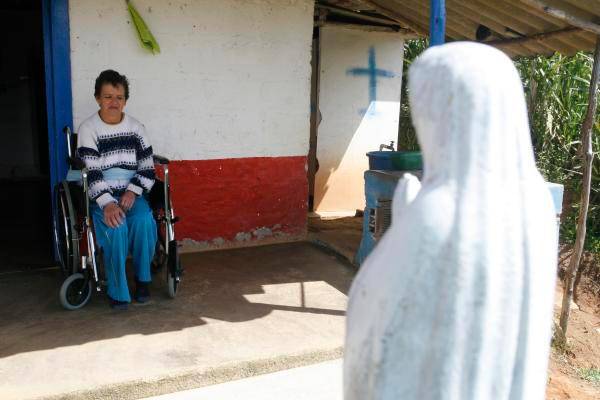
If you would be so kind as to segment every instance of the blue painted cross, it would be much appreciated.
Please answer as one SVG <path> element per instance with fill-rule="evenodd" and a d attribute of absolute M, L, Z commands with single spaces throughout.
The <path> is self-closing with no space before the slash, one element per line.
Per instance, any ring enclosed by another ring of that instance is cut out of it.
<path fill-rule="evenodd" d="M 376 62 L 375 51 L 374 47 L 370 47 L 369 51 L 369 55 L 368 68 L 352 68 L 347 70 L 347 74 L 356 76 L 365 75 L 369 75 L 369 103 L 376 101 L 377 97 L 377 77 L 391 78 L 395 76 L 394 72 L 376 68 Z"/>

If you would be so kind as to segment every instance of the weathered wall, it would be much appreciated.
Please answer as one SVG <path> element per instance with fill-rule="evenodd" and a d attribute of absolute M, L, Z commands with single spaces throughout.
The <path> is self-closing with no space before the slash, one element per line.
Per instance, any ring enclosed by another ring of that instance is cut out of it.
<path fill-rule="evenodd" d="M 93 94 L 93 81 L 102 69 L 113 68 L 128 76 L 131 84 L 131 96 L 126 110 L 145 124 L 156 151 L 178 161 L 172 165 L 175 207 L 182 220 L 178 227 L 178 238 L 192 240 L 203 246 L 219 246 L 250 242 L 255 239 L 301 237 L 305 231 L 307 188 L 305 167 L 309 136 L 310 52 L 313 22 L 313 0 L 225 0 L 219 1 L 139 0 L 134 3 L 160 44 L 161 54 L 154 56 L 141 48 L 124 2 L 111 0 L 71 0 L 70 5 L 74 125 L 78 124 L 97 109 Z"/>
<path fill-rule="evenodd" d="M 318 130 L 317 151 L 319 166 L 315 181 L 315 210 L 322 213 L 335 212 L 353 212 L 357 209 L 363 209 L 365 205 L 363 172 L 368 169 L 367 151 L 379 150 L 379 145 L 397 141 L 403 58 L 404 36 L 394 33 L 368 32 L 325 26 L 321 31 L 320 91 L 319 106 L 323 118 Z"/>

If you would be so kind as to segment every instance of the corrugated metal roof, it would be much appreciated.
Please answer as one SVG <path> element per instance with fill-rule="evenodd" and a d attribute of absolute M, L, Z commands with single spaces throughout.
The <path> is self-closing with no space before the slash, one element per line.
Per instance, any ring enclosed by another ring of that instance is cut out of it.
<path fill-rule="evenodd" d="M 503 50 L 512 57 L 559 52 L 568 55 L 580 51 L 593 51 L 597 35 L 600 31 L 600 1 L 595 0 L 446 0 L 446 32 L 447 40 L 476 40 L 493 45 Z M 332 15 L 336 14 L 336 8 L 352 11 L 355 15 L 371 17 L 374 22 L 378 17 L 388 21 L 390 26 L 405 30 L 424 36 L 428 35 L 430 0 L 318 0 L 318 7 L 334 7 L 326 11 Z M 368 18 L 364 18 L 365 24 L 373 24 Z"/>

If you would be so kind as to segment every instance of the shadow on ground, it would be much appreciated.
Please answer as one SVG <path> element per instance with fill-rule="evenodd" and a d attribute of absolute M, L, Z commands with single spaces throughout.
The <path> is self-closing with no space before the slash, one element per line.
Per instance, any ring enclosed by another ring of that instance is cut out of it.
<path fill-rule="evenodd" d="M 62 309 L 57 298 L 61 279 L 57 270 L 36 271 L 0 276 L 0 359 L 20 353 L 70 346 L 131 335 L 146 335 L 176 331 L 211 323 L 215 320 L 236 323 L 254 320 L 278 311 L 343 316 L 346 308 L 322 306 L 305 287 L 313 282 L 324 282 L 346 295 L 354 272 L 351 267 L 332 255 L 307 242 L 243 249 L 182 255 L 186 271 L 177 299 L 167 299 L 163 275 L 155 277 L 152 287 L 153 299 L 150 305 L 131 305 L 128 311 L 117 311 L 109 309 L 104 295 L 94 294 L 90 303 L 83 309 L 71 312 Z M 269 286 L 287 284 L 280 292 L 269 295 L 265 291 Z"/>

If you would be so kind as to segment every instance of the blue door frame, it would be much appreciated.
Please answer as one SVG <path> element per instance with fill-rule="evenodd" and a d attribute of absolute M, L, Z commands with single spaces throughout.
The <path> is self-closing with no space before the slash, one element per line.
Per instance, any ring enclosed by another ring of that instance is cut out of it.
<path fill-rule="evenodd" d="M 50 187 L 52 202 L 54 202 L 53 190 L 57 183 L 65 179 L 68 168 L 67 163 L 67 152 L 66 137 L 62 131 L 65 126 L 72 127 L 72 102 L 70 56 L 70 38 L 68 4 L 68 0 L 42 0 L 41 4 L 42 8 L 45 73 L 45 86 L 46 94 L 49 154 Z M 54 242 L 54 259 L 58 262 L 58 256 L 56 244 Z M 55 223 L 57 215 L 53 215 L 51 220 Z M 53 203 L 52 212 L 54 213 L 55 208 Z"/>
<path fill-rule="evenodd" d="M 68 0 L 42 0 L 43 16 L 44 50 L 48 131 L 51 191 L 58 182 L 65 178 L 68 169 L 66 160 L 67 156 L 66 138 L 63 132 L 65 126 L 72 127 L 72 101 L 70 55 L 70 39 L 68 5 Z"/>

